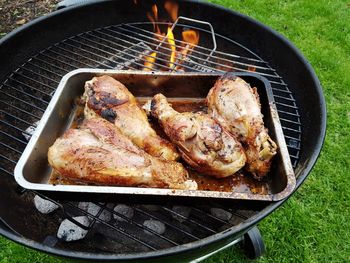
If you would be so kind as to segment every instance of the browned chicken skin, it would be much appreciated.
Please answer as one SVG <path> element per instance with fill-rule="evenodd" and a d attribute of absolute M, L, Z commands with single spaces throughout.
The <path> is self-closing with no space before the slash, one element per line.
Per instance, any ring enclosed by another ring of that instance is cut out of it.
<path fill-rule="evenodd" d="M 102 118 L 86 120 L 81 129 L 70 129 L 50 147 L 48 154 L 48 161 L 54 170 L 64 177 L 80 181 L 106 185 L 135 186 L 140 186 L 177 189 L 197 189 L 197 184 L 193 181 L 187 180 L 188 174 L 184 167 L 179 163 L 172 161 L 167 161 L 151 156 L 136 146 L 126 137 L 112 124 Z"/>
<path fill-rule="evenodd" d="M 192 167 L 198 171 L 218 178 L 230 176 L 236 172 L 244 166 L 246 158 L 240 143 L 228 132 L 221 127 L 217 122 L 204 113 L 180 113 L 174 110 L 167 101 L 164 95 L 158 94 L 153 97 L 150 105 L 151 115 L 158 119 L 165 132 L 172 142 L 178 146 L 184 160 Z"/>
<path fill-rule="evenodd" d="M 268 134 L 267 130 L 264 126 L 259 97 L 255 88 L 252 89 L 249 84 L 240 78 L 229 74 L 226 74 L 218 80 L 210 91 L 207 97 L 208 110 L 209 114 L 241 141 L 245 149 L 247 160 L 246 169 L 253 174 L 256 179 L 261 179 L 269 172 L 272 158 L 276 154 L 277 146 Z"/>
<path fill-rule="evenodd" d="M 86 118 L 94 118 L 99 115 L 110 122 L 115 124 L 125 136 L 129 137 L 135 144 L 153 156 L 162 158 L 166 160 L 175 160 L 179 158 L 179 155 L 175 147 L 168 141 L 159 137 L 149 124 L 146 113 L 141 109 L 138 106 L 135 98 L 123 84 L 109 76 L 103 76 L 99 77 L 94 77 L 91 81 L 87 81 L 85 85 L 85 92 L 83 96 L 86 102 L 84 113 Z"/>

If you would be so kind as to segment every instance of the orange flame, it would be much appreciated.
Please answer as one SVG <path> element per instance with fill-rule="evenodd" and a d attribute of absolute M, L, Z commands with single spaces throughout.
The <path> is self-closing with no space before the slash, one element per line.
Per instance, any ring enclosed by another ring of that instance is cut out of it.
<path fill-rule="evenodd" d="M 199 41 L 199 33 L 197 31 L 193 30 L 189 30 L 182 32 L 182 35 L 183 41 L 188 43 L 193 47 L 197 45 L 198 45 Z"/>
<path fill-rule="evenodd" d="M 158 57 L 170 56 L 168 60 L 165 62 L 170 69 L 183 69 L 179 65 L 185 62 L 186 56 L 191 53 L 193 49 L 199 42 L 199 33 L 194 30 L 187 30 L 182 33 L 182 39 L 185 43 L 181 45 L 182 46 L 177 48 L 173 30 L 172 32 L 172 26 L 168 26 L 166 34 L 162 33 L 158 23 L 159 21 L 159 17 L 158 8 L 155 3 L 152 7 L 151 12 L 147 12 L 147 17 L 152 23 L 155 34 L 154 37 L 160 41 L 160 45 L 169 45 L 169 54 L 165 54 L 167 49 L 162 49 L 161 53 L 157 54 L 158 50 L 149 55 L 145 59 L 144 66 L 143 70 L 148 71 L 152 70 L 154 66 L 155 62 L 157 62 Z M 177 3 L 171 0 L 167 0 L 164 4 L 164 8 L 167 12 L 172 22 L 176 21 L 178 17 L 179 7 Z M 177 67 L 175 67 L 175 62 L 179 63 Z M 159 60 L 158 63 L 163 64 Z M 133 0 L 136 2 L 138 0 Z"/>
<path fill-rule="evenodd" d="M 178 17 L 178 4 L 172 1 L 166 1 L 164 4 L 164 8 L 166 9 L 172 20 L 172 22 L 175 22 Z"/>
<path fill-rule="evenodd" d="M 152 52 L 149 56 L 146 56 L 145 60 L 146 60 L 144 64 L 144 69 L 142 70 L 147 71 L 151 71 L 153 68 L 154 64 L 156 60 L 157 54 L 156 52 Z"/>
<path fill-rule="evenodd" d="M 182 64 L 185 60 L 188 54 L 189 55 L 192 51 L 192 50 L 199 42 L 199 34 L 197 31 L 193 30 L 189 30 L 182 32 L 182 35 L 183 41 L 187 43 L 182 49 L 180 53 L 181 53 L 181 59 L 180 64 Z M 178 69 L 182 68 L 180 67 L 176 68 Z"/>
<path fill-rule="evenodd" d="M 155 3 L 152 7 L 152 13 L 148 12 L 147 11 L 147 16 L 150 21 L 152 22 L 155 33 L 160 34 L 161 34 L 161 31 L 157 23 L 158 21 L 158 8 L 156 4 Z"/>

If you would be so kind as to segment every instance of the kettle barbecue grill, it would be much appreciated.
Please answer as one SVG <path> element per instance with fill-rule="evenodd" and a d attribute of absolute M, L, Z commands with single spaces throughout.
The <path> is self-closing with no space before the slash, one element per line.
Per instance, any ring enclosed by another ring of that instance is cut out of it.
<path fill-rule="evenodd" d="M 79 68 L 140 69 L 144 64 L 144 55 L 155 48 L 152 22 L 148 22 L 144 9 L 135 5 L 133 1 L 87 1 L 83 4 L 67 7 L 35 20 L 9 34 L 0 40 L 0 127 L 0 173 L 0 234 L 19 243 L 51 254 L 79 259 L 116 261 L 137 260 L 163 261 L 167 259 L 175 261 L 184 260 L 196 262 L 217 251 L 245 239 L 245 244 L 252 257 L 258 257 L 265 250 L 259 232 L 255 226 L 258 222 L 282 205 L 285 200 L 277 202 L 168 199 L 156 200 L 149 198 L 128 198 L 115 196 L 110 200 L 94 195 L 70 195 L 62 193 L 39 192 L 23 189 L 16 184 L 13 177 L 13 170 L 31 134 L 30 130 L 41 117 L 47 106 L 54 91 L 63 75 L 72 70 Z M 312 68 L 307 61 L 287 39 L 260 23 L 244 15 L 212 4 L 191 0 L 178 1 L 180 14 L 183 18 L 174 27 L 174 31 L 189 27 L 199 31 L 201 37 L 199 44 L 188 57 L 183 69 L 188 72 L 223 72 L 227 71 L 248 72 L 252 70 L 268 79 L 271 84 L 289 153 L 297 179 L 297 189 L 304 181 L 315 163 L 320 152 L 325 135 L 326 119 L 326 105 L 320 84 Z M 59 240 L 56 236 L 58 227 L 64 218 L 70 220 L 88 233 L 84 239 L 70 243 Z M 35 194 L 56 204 L 59 209 L 47 215 L 40 214 L 32 204 Z M 126 204 L 133 209 L 133 219 L 113 209 L 110 202 Z M 147 228 L 143 223 L 148 220 L 160 222 L 166 231 Z M 93 202 L 98 209 L 93 213 L 80 207 L 83 201 Z M 86 215 L 90 219 L 88 226 L 77 222 L 74 217 Z M 114 216 L 111 220 L 106 220 L 100 215 L 107 212 Z M 159 26 L 167 26 L 166 22 L 158 22 Z M 149 1 L 143 1 L 142 5 L 150 6 Z"/>

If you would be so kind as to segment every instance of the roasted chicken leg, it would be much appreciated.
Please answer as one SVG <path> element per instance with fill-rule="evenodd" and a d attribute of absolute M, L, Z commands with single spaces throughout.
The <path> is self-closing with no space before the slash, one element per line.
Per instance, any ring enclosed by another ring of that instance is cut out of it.
<path fill-rule="evenodd" d="M 85 91 L 83 98 L 86 102 L 85 108 L 84 110 L 85 118 L 95 118 L 96 116 L 100 116 L 116 125 L 125 136 L 129 137 L 132 141 L 135 144 L 153 156 L 162 158 L 166 160 L 175 160 L 179 158 L 179 155 L 175 147 L 168 141 L 159 137 L 149 124 L 146 113 L 138 106 L 135 98 L 123 84 L 109 76 L 102 76 L 98 77 L 95 77 L 91 80 L 86 82 L 85 87 Z"/>
<path fill-rule="evenodd" d="M 244 166 L 246 158 L 240 143 L 228 132 L 219 124 L 208 115 L 203 113 L 194 113 L 188 112 L 184 113 L 180 113 L 174 110 L 167 101 L 166 97 L 161 94 L 156 94 L 153 98 L 150 104 L 150 111 L 153 116 L 158 119 L 165 132 L 172 142 L 177 145 L 184 160 L 192 167 L 198 171 L 219 178 L 230 176 L 236 172 Z"/>
<path fill-rule="evenodd" d="M 214 86 L 210 91 L 207 97 L 208 113 L 224 127 L 240 140 L 244 146 L 247 158 L 247 162 L 246 166 L 247 170 L 253 174 L 256 179 L 261 179 L 267 174 L 270 168 L 272 157 L 276 154 L 277 148 L 275 143 L 268 134 L 268 130 L 264 127 L 263 116 L 261 112 L 261 107 L 259 97 L 255 88 L 251 88 L 249 84 L 242 79 L 229 74 L 229 73 L 218 79 Z"/>
<path fill-rule="evenodd" d="M 197 189 L 197 183 L 187 179 L 188 174 L 184 167 L 179 163 L 172 161 L 167 161 L 151 156 L 136 146 L 126 137 L 112 124 L 102 118 L 87 120 L 80 129 L 70 129 L 50 147 L 48 153 L 48 160 L 53 169 L 63 177 L 85 182 L 107 185 L 134 186 L 140 186 L 177 189 Z"/>

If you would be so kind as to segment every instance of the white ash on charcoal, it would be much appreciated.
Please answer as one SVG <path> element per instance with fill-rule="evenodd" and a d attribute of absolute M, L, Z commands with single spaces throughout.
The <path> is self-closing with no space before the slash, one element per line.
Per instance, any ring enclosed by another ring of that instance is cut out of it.
<path fill-rule="evenodd" d="M 78 207 L 79 208 L 85 211 L 87 211 L 89 206 L 89 202 L 79 202 Z"/>
<path fill-rule="evenodd" d="M 40 121 L 38 121 L 34 123 L 30 126 L 23 132 L 22 133 L 22 134 L 27 141 L 29 141 L 32 136 L 33 135 L 35 131 L 37 126 L 38 126 L 39 122 Z"/>
<path fill-rule="evenodd" d="M 83 239 L 86 235 L 88 232 L 88 230 L 86 230 L 80 227 L 74 223 L 67 219 L 66 219 L 64 220 L 63 220 L 58 230 L 57 235 L 58 238 L 64 241 L 69 242 Z M 79 216 L 77 217 L 73 217 L 73 219 L 85 226 L 88 227 L 90 222 L 87 216 Z"/>
<path fill-rule="evenodd" d="M 171 213 L 172 217 L 181 223 L 187 220 L 191 212 L 191 208 L 186 206 L 173 206 L 172 209 L 175 213 Z"/>
<path fill-rule="evenodd" d="M 134 209 L 126 205 L 122 204 L 119 204 L 115 206 L 113 210 L 117 213 L 117 214 L 113 214 L 113 218 L 117 220 L 117 221 L 126 222 L 127 220 L 122 217 L 117 215 L 118 214 L 121 214 L 122 215 L 129 219 L 132 219 L 134 215 Z"/>
<path fill-rule="evenodd" d="M 211 208 L 210 211 L 211 214 L 216 217 L 224 221 L 229 221 L 231 219 L 232 215 L 233 214 L 223 209 L 219 208 Z"/>
<path fill-rule="evenodd" d="M 148 220 L 144 221 L 143 226 L 144 226 L 149 229 L 152 230 L 157 233 L 161 235 L 164 234 L 165 230 L 166 230 L 166 226 L 161 222 L 157 220 L 149 219 L 151 220 Z M 143 231 L 146 233 L 152 233 L 145 230 Z"/>
<path fill-rule="evenodd" d="M 34 204 L 36 208 L 40 213 L 44 214 L 48 214 L 54 211 L 60 207 L 56 204 L 37 195 L 35 195 L 34 200 Z"/>
<path fill-rule="evenodd" d="M 100 219 L 103 221 L 108 222 L 111 220 L 111 213 L 102 207 L 91 202 L 79 202 L 78 207 L 83 210 L 92 215 L 93 216 L 97 216 L 97 215 L 102 208 L 103 210 L 98 217 Z M 111 205 L 109 204 L 105 205 L 109 208 L 111 208 Z M 91 217 L 90 219 L 92 219 Z"/>

